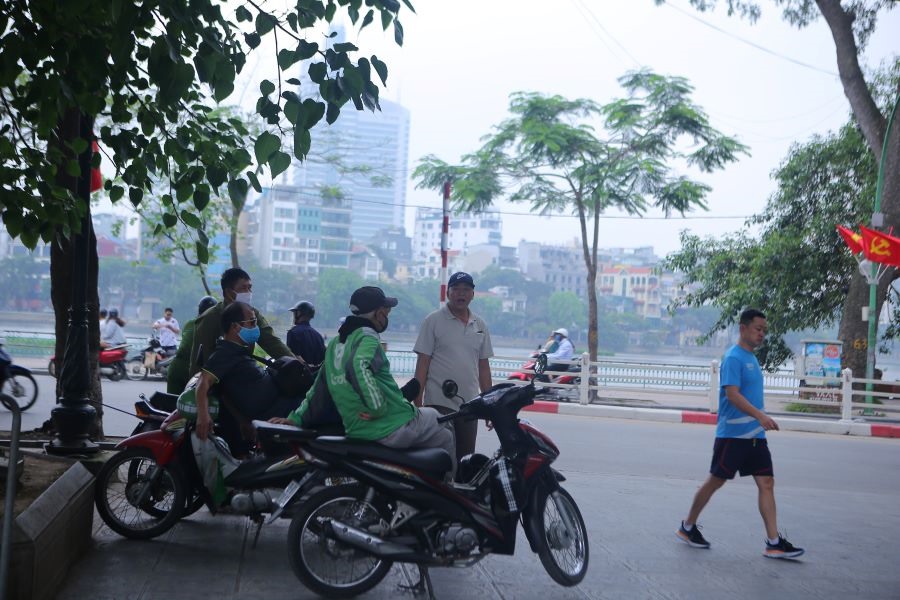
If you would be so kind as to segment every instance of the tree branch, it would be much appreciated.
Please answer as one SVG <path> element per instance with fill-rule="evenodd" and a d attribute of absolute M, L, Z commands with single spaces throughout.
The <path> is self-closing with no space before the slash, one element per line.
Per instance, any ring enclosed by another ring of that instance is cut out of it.
<path fill-rule="evenodd" d="M 842 8 L 840 0 L 816 0 L 817 5 L 831 30 L 835 45 L 838 70 L 844 91 L 868 144 L 876 160 L 880 159 L 886 125 L 886 119 L 879 110 L 867 86 L 859 64 L 858 49 L 852 27 L 853 18 Z"/>

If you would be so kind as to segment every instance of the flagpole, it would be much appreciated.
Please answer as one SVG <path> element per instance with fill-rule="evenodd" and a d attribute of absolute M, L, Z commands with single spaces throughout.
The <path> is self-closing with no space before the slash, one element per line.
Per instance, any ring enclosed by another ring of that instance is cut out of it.
<path fill-rule="evenodd" d="M 869 291 L 868 328 L 866 375 L 867 380 L 872 380 L 874 376 L 875 350 L 878 315 L 875 314 L 877 309 L 877 288 L 878 284 L 877 271 L 877 265 L 874 261 L 870 268 Z M 880 213 L 884 174 L 889 142 L 895 115 L 900 104 L 900 94 L 897 99 L 889 117 L 884 137 L 882 153 L 879 168 L 876 189 L 875 204 L 873 214 L 873 222 L 876 215 Z M 873 384 L 869 381 L 866 385 L 866 403 L 869 404 L 873 402 L 872 392 Z M 871 409 L 866 409 L 865 414 L 871 414 Z"/>

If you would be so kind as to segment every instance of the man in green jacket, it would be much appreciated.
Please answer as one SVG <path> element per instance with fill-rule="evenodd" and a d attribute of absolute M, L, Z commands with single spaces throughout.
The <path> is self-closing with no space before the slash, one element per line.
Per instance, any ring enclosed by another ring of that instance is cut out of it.
<path fill-rule="evenodd" d="M 338 332 L 339 336 L 331 340 L 317 378 L 324 377 L 330 394 L 341 417 L 348 438 L 378 442 L 391 448 L 441 448 L 447 451 L 453 461 L 455 471 L 455 444 L 452 431 L 437 421 L 439 414 L 433 407 L 418 408 L 406 400 L 390 371 L 390 366 L 379 335 L 387 329 L 390 310 L 399 303 L 396 298 L 387 297 L 379 287 L 367 286 L 355 290 L 350 300 L 351 315 L 347 317 Z M 300 426 L 318 383 L 317 381 L 302 404 L 285 419 L 273 419 L 273 421 Z"/>
<path fill-rule="evenodd" d="M 195 320 L 194 334 L 190 357 L 189 377 L 197 373 L 216 348 L 216 342 L 221 336 L 221 318 L 224 308 L 235 301 L 241 301 L 252 306 L 252 284 L 249 274 L 239 268 L 229 268 L 222 274 L 221 281 L 223 300 L 206 311 Z M 264 317 L 254 308 L 254 312 L 261 333 L 257 344 L 274 359 L 286 356 L 293 356 L 290 350 L 275 333 Z M 200 359 L 198 362 L 198 351 L 200 351 Z"/>

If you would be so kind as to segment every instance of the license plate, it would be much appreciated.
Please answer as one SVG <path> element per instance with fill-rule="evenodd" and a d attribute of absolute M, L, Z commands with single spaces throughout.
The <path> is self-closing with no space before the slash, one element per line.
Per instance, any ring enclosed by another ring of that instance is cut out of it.
<path fill-rule="evenodd" d="M 267 523 L 271 523 L 278 519 L 286 506 L 297 492 L 301 489 L 302 485 L 301 480 L 292 480 L 275 501 L 277 507 L 267 519 Z"/>

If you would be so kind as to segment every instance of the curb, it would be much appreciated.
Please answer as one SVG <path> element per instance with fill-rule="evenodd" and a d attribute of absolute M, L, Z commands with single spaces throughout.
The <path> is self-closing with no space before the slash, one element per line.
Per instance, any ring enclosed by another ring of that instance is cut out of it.
<path fill-rule="evenodd" d="M 547 401 L 536 401 L 531 405 L 524 407 L 525 411 L 578 416 L 599 417 L 681 423 L 716 425 L 717 415 L 713 413 L 684 410 L 680 410 L 562 403 Z M 778 417 L 779 428 L 783 430 L 869 437 L 900 438 L 900 425 L 888 425 L 849 421 L 803 418 Z"/>

